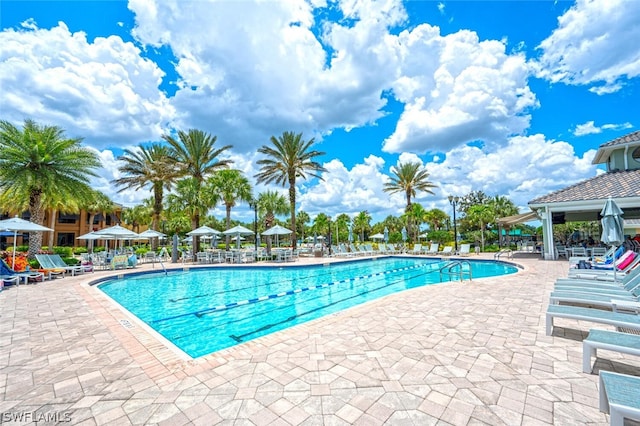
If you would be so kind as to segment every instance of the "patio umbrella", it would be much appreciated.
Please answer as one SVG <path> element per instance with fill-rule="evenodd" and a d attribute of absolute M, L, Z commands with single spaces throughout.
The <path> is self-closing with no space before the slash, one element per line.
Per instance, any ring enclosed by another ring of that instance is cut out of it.
<path fill-rule="evenodd" d="M 384 239 L 385 243 L 388 243 L 389 239 L 389 231 L 387 227 L 385 227 L 384 230 Z"/>
<path fill-rule="evenodd" d="M 622 217 L 621 217 L 624 213 L 610 197 L 606 202 L 601 212 L 602 217 L 601 221 L 603 232 L 601 237 L 601 241 L 611 246 L 618 246 L 624 242 L 624 225 Z M 614 270 L 614 281 L 617 268 L 614 261 L 613 272 Z"/>
<path fill-rule="evenodd" d="M 275 235 L 276 237 L 276 246 L 278 246 L 279 240 L 279 235 L 288 235 L 292 233 L 292 231 L 288 229 L 277 224 L 276 225 L 268 229 L 264 232 L 261 234 L 265 236 Z"/>
<path fill-rule="evenodd" d="M 352 243 L 353 241 L 353 225 L 350 221 L 349 226 L 348 239 L 349 243 Z"/>
<path fill-rule="evenodd" d="M 88 247 L 91 253 L 93 252 L 93 241 L 102 239 L 103 240 L 112 239 L 112 237 L 110 237 L 102 235 L 102 236 L 97 234 L 93 231 L 90 232 L 82 235 L 76 238 L 76 239 L 81 240 L 85 240 L 89 241 L 89 247 Z"/>
<path fill-rule="evenodd" d="M 139 238 L 139 234 L 133 231 L 123 227 L 119 225 L 116 225 L 111 227 L 102 229 L 93 233 L 101 236 L 106 236 L 116 240 L 116 244 L 118 240 L 131 240 Z"/>
<path fill-rule="evenodd" d="M 187 235 L 192 236 L 210 236 L 217 235 L 221 234 L 221 232 L 205 225 L 204 225 L 189 232 L 187 232 Z"/>
<path fill-rule="evenodd" d="M 245 227 L 239 225 L 222 232 L 223 235 L 231 236 L 236 237 L 237 241 L 237 247 L 239 250 L 240 246 L 240 242 L 239 237 L 242 235 L 250 235 L 254 232 L 250 230 Z"/>
<path fill-rule="evenodd" d="M 139 237 L 144 238 L 155 238 L 166 237 L 166 234 L 163 233 L 155 230 L 149 229 L 138 234 Z"/>
<path fill-rule="evenodd" d="M 0 230 L 13 231 L 13 254 L 12 265 L 15 265 L 15 261 L 17 244 L 17 232 L 30 232 L 53 231 L 52 229 L 43 226 L 20 218 L 17 215 L 16 217 L 0 221 Z"/>
<path fill-rule="evenodd" d="M 402 237 L 403 242 L 406 242 L 407 238 L 407 231 L 405 227 L 403 227 L 401 231 Z"/>
<path fill-rule="evenodd" d="M 385 235 L 378 233 L 375 234 L 370 236 L 371 239 L 374 240 L 378 239 L 383 240 Z"/>

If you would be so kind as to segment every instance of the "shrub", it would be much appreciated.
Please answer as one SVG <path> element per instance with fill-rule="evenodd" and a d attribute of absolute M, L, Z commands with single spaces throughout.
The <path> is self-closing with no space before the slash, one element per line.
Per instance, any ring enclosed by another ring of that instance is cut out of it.
<path fill-rule="evenodd" d="M 57 247 L 53 247 L 52 253 L 60 255 L 63 258 L 69 258 L 73 257 L 73 251 L 72 247 L 61 247 L 55 246 Z"/>
<path fill-rule="evenodd" d="M 77 247 L 72 251 L 77 255 L 87 253 L 88 253 L 88 251 L 86 247 Z"/>

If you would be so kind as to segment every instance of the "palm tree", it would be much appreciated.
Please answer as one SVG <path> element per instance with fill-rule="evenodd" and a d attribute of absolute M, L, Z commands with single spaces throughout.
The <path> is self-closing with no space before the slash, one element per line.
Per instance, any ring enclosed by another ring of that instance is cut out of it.
<path fill-rule="evenodd" d="M 210 205 L 215 206 L 219 200 L 225 205 L 226 213 L 226 229 L 230 229 L 231 225 L 231 209 L 240 201 L 244 201 L 248 202 L 252 200 L 252 189 L 248 179 L 239 170 L 229 169 L 216 171 L 206 182 L 203 192 L 205 200 L 210 200 Z M 230 235 L 226 236 L 226 249 L 229 249 Z"/>
<path fill-rule="evenodd" d="M 206 178 L 218 170 L 226 168 L 231 164 L 232 160 L 218 158 L 222 154 L 233 146 L 227 145 L 220 148 L 214 148 L 217 137 L 196 129 L 191 129 L 187 132 L 177 131 L 178 140 L 168 134 L 161 137 L 170 145 L 170 158 L 178 167 L 179 176 L 187 176 L 191 179 L 196 198 L 200 198 L 201 189 Z M 208 206 L 199 204 L 190 210 L 193 229 L 200 227 L 200 216 L 208 210 Z M 194 238 L 194 252 L 199 250 L 199 238 Z"/>
<path fill-rule="evenodd" d="M 296 224 L 300 229 L 301 240 L 304 241 L 304 239 L 306 224 L 310 221 L 310 217 L 309 214 L 303 211 L 299 211 L 296 216 Z"/>
<path fill-rule="evenodd" d="M 424 218 L 426 223 L 428 223 L 430 231 L 434 231 L 441 230 L 444 226 L 449 220 L 449 216 L 443 211 L 439 209 L 435 208 L 425 212 L 425 216 Z"/>
<path fill-rule="evenodd" d="M 296 201 L 296 184 L 297 178 L 307 179 L 307 175 L 321 179 L 320 172 L 326 172 L 325 168 L 312 159 L 325 153 L 309 149 L 315 143 L 313 138 L 308 141 L 302 140 L 302 133 L 285 132 L 278 138 L 271 136 L 271 142 L 274 147 L 264 145 L 257 151 L 269 157 L 256 162 L 261 166 L 260 172 L 255 175 L 258 183 L 275 183 L 284 186 L 288 185 L 290 207 L 293 249 L 296 250 L 297 242 L 295 209 Z"/>
<path fill-rule="evenodd" d="M 361 235 L 360 241 L 364 241 L 364 232 L 370 230 L 371 215 L 366 210 L 360 212 L 353 220 L 354 230 L 360 231 Z"/>
<path fill-rule="evenodd" d="M 67 138 L 62 129 L 56 126 L 39 125 L 31 120 L 25 120 L 22 131 L 7 121 L 1 120 L 0 125 L 0 192 L 4 192 L 5 199 L 14 200 L 18 205 L 20 200 L 29 200 L 28 205 L 31 221 L 43 225 L 47 199 L 87 199 L 90 193 L 89 178 L 96 175 L 94 170 L 100 166 L 97 153 L 81 146 L 82 138 Z M 42 232 L 36 232 L 29 239 L 29 256 L 33 257 L 42 246 Z M 3 205 L 6 210 L 17 213 L 11 206 Z"/>
<path fill-rule="evenodd" d="M 480 229 L 481 245 L 482 250 L 484 251 L 485 241 L 485 230 L 486 226 L 494 217 L 494 212 L 491 206 L 487 205 L 475 205 L 470 207 L 467 211 L 466 219 L 471 223 L 478 225 Z"/>
<path fill-rule="evenodd" d="M 260 215 L 264 217 L 264 225 L 266 230 L 272 227 L 276 224 L 276 215 L 284 215 L 289 213 L 289 205 L 285 197 L 276 191 L 266 191 L 258 195 L 257 204 Z M 267 252 L 271 254 L 271 236 L 267 236 Z"/>
<path fill-rule="evenodd" d="M 121 187 L 118 192 L 128 189 L 142 189 L 150 185 L 153 193 L 153 207 L 151 228 L 157 230 L 163 208 L 164 190 L 170 191 L 178 175 L 178 171 L 174 163 L 170 161 L 170 151 L 167 146 L 155 143 L 147 147 L 139 145 L 137 150 L 125 149 L 123 154 L 117 159 L 122 163 L 117 169 L 124 176 L 112 182 Z"/>
<path fill-rule="evenodd" d="M 114 203 L 108 196 L 103 193 L 99 191 L 93 191 L 90 199 L 83 203 L 82 207 L 88 212 L 89 227 L 92 231 L 95 218 L 96 214 L 102 214 L 104 218 L 108 214 L 114 212 Z"/>
<path fill-rule="evenodd" d="M 134 206 L 123 210 L 122 215 L 122 222 L 130 226 L 134 232 L 140 232 L 140 225 L 148 225 L 151 214 L 150 214 L 152 209 L 147 205 L 136 205 Z"/>
<path fill-rule="evenodd" d="M 394 175 L 384 185 L 383 190 L 391 194 L 401 192 L 405 194 L 406 200 L 406 205 L 405 212 L 409 212 L 411 208 L 411 199 L 416 196 L 417 191 L 423 191 L 433 195 L 435 193 L 430 189 L 438 186 L 428 180 L 429 174 L 425 168 L 423 168 L 419 162 L 409 162 L 405 163 L 400 163 L 395 167 L 391 168 Z M 411 233 L 411 221 L 406 225 Z"/>
<path fill-rule="evenodd" d="M 412 203 L 410 209 L 405 214 L 408 219 L 408 221 L 416 225 L 413 228 L 413 237 L 414 242 L 418 240 L 419 233 L 420 227 L 425 220 L 427 212 L 421 204 L 417 203 Z"/>
<path fill-rule="evenodd" d="M 335 221 L 337 228 L 336 238 L 335 239 L 337 244 L 340 240 L 344 241 L 348 238 L 348 227 L 351 221 L 351 217 L 344 213 L 342 213 L 337 216 Z M 345 232 L 341 234 L 341 231 Z M 342 236 L 343 238 L 339 238 Z"/>

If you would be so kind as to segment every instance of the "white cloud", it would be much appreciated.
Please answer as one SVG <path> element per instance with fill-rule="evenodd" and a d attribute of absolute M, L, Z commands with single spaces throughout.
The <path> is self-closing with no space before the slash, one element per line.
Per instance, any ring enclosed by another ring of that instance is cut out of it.
<path fill-rule="evenodd" d="M 582 136 L 592 134 L 598 134 L 605 130 L 623 130 L 632 128 L 633 126 L 631 123 L 627 122 L 620 124 L 605 124 L 599 127 L 595 126 L 595 122 L 593 120 L 577 125 L 573 133 L 576 136 Z"/>
<path fill-rule="evenodd" d="M 503 143 L 507 136 L 523 132 L 529 125 L 530 117 L 527 110 L 537 106 L 536 97 L 527 85 L 529 69 L 522 54 L 505 54 L 505 43 L 497 41 L 480 41 L 476 33 L 469 31 L 462 31 L 445 36 L 440 36 L 438 28 L 423 24 L 410 31 L 403 31 L 398 37 L 400 68 L 399 76 L 393 84 L 394 95 L 406 105 L 394 132 L 385 140 L 383 149 L 388 152 L 412 151 L 421 153 L 447 150 L 470 141 L 481 139 L 487 142 Z"/>
<path fill-rule="evenodd" d="M 141 57 L 141 51 L 131 43 L 125 43 L 119 37 L 97 38 L 90 43 L 82 32 L 72 34 L 63 22 L 50 29 L 38 29 L 33 21 L 26 21 L 23 25 L 23 30 L 6 29 L 0 33 L 0 87 L 0 103 L 3 107 L 3 118 L 19 124 L 28 117 L 44 124 L 54 124 L 63 127 L 69 136 L 91 137 L 91 145 L 99 147 L 114 146 L 157 138 L 162 132 L 163 126 L 173 117 L 173 110 L 162 93 L 158 89 L 163 73 L 155 63 Z"/>
<path fill-rule="evenodd" d="M 463 195 L 473 191 L 482 191 L 489 195 L 504 195 L 520 206 L 526 206 L 529 201 L 537 197 L 595 175 L 596 167 L 591 162 L 595 154 L 595 150 L 589 150 L 581 156 L 577 156 L 572 146 L 568 142 L 547 140 L 543 135 L 519 136 L 510 138 L 506 147 L 493 152 L 484 152 L 477 147 L 467 146 L 454 149 L 448 152 L 444 161 L 437 164 L 433 163 L 426 165 L 431 174 L 430 179 L 440 184 L 441 196 L 445 198 L 447 194 Z"/>
<path fill-rule="evenodd" d="M 640 25 L 640 2 L 625 0 L 577 0 L 575 4 L 563 15 L 558 18 L 558 28 L 538 46 L 542 53 L 538 63 L 538 75 L 555 83 L 559 82 L 575 85 L 596 85 L 589 90 L 599 95 L 616 92 L 622 88 L 624 80 L 640 76 Z"/>

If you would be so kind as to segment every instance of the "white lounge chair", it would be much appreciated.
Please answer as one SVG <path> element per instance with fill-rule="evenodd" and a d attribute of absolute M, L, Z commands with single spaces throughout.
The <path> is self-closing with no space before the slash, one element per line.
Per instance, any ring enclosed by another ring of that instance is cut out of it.
<path fill-rule="evenodd" d="M 430 248 L 424 252 L 426 253 L 424 254 L 431 255 L 438 255 L 439 243 L 431 243 Z"/>
<path fill-rule="evenodd" d="M 452 255 L 453 253 L 453 247 L 451 246 L 445 246 L 442 251 L 439 252 L 440 255 L 445 256 Z"/>
<path fill-rule="evenodd" d="M 412 251 L 409 251 L 409 254 L 419 255 L 422 254 L 422 245 L 418 243 L 415 243 Z"/>
<path fill-rule="evenodd" d="M 597 350 L 601 349 L 638 356 L 640 356 L 640 335 L 636 335 L 627 333 L 622 333 L 614 331 L 595 329 L 591 329 L 588 336 L 583 341 L 583 373 L 592 373 L 592 368 L 591 357 L 597 357 Z"/>
<path fill-rule="evenodd" d="M 461 256 L 470 256 L 470 250 L 471 244 L 467 243 L 463 244 L 461 244 L 459 252 L 460 257 Z"/>
<path fill-rule="evenodd" d="M 640 399 L 638 396 L 638 389 L 640 389 L 640 377 L 626 375 L 605 371 L 601 371 L 599 375 L 599 405 L 600 411 L 610 414 L 610 426 L 623 426 L 625 417 L 626 418 L 640 421 Z"/>

